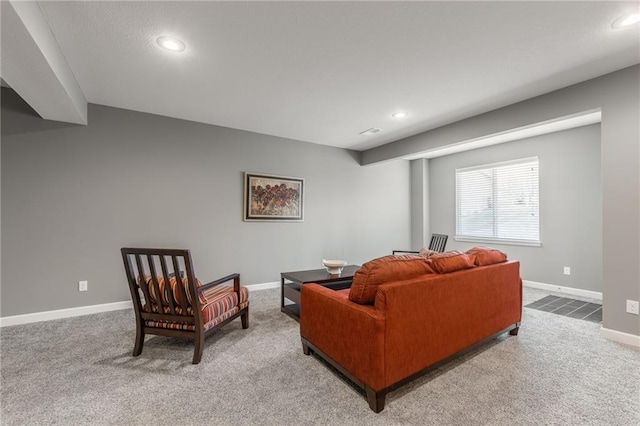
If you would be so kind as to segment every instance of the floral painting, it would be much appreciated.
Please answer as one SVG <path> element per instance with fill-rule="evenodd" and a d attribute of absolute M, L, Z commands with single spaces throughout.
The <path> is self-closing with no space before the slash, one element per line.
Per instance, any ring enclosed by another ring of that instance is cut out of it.
<path fill-rule="evenodd" d="M 303 211 L 304 179 L 299 178 L 253 173 L 246 172 L 245 176 L 244 189 L 244 221 L 303 221 Z"/>

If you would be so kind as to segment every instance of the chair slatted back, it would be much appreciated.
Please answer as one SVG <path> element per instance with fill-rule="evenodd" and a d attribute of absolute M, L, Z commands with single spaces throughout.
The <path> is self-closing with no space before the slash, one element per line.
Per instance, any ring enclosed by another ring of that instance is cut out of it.
<path fill-rule="evenodd" d="M 444 252 L 448 238 L 448 235 L 441 234 L 437 234 L 433 233 L 430 241 L 429 250 L 430 250 L 438 252 Z"/>
<path fill-rule="evenodd" d="M 197 292 L 196 280 L 189 250 L 173 249 L 123 248 L 121 250 L 127 277 L 136 314 L 143 320 L 175 322 L 190 324 L 200 324 L 200 302 Z M 171 284 L 171 280 L 175 281 L 175 287 L 178 293 L 176 298 Z M 187 290 L 191 296 L 191 303 L 188 301 Z M 187 288 L 182 284 L 185 279 Z"/>

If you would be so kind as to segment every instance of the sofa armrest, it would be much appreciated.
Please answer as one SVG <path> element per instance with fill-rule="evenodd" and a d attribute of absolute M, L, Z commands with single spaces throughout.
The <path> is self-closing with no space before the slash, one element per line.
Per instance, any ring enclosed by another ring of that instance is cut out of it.
<path fill-rule="evenodd" d="M 348 371 L 359 381 L 375 390 L 384 388 L 384 371 L 385 357 L 384 344 L 385 320 L 383 313 L 368 305 L 359 305 L 349 300 L 344 293 L 337 292 L 316 284 L 304 284 L 301 291 L 300 333 L 302 337 Z"/>

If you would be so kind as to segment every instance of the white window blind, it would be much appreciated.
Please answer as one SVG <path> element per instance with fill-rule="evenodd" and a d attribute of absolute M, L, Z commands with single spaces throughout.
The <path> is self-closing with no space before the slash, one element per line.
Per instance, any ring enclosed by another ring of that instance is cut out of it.
<path fill-rule="evenodd" d="M 538 157 L 456 170 L 456 240 L 489 241 L 506 243 L 540 245 L 539 226 L 539 174 Z"/>

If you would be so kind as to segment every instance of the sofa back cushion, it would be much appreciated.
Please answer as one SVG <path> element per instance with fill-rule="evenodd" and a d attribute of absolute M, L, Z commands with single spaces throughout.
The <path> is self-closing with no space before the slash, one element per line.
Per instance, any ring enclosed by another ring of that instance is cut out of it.
<path fill-rule="evenodd" d="M 448 273 L 475 267 L 474 266 L 474 259 L 471 255 L 454 250 L 446 252 L 435 254 L 429 257 L 428 261 L 431 265 L 434 271 L 440 274 Z"/>
<path fill-rule="evenodd" d="M 406 280 L 422 275 L 434 273 L 428 262 L 423 256 L 413 255 L 390 255 L 367 262 L 354 274 L 354 278 L 349 293 L 349 299 L 357 304 L 370 305 L 374 304 L 375 299 L 378 287 L 386 282 Z"/>
<path fill-rule="evenodd" d="M 434 255 L 439 253 L 439 252 L 431 250 L 427 248 L 422 248 L 419 252 L 418 254 L 428 259 L 430 257 Z"/>
<path fill-rule="evenodd" d="M 477 266 L 484 266 L 493 264 L 502 263 L 507 261 L 507 255 L 499 250 L 491 248 L 485 247 L 475 247 L 465 252 L 474 258 L 474 264 Z"/>

